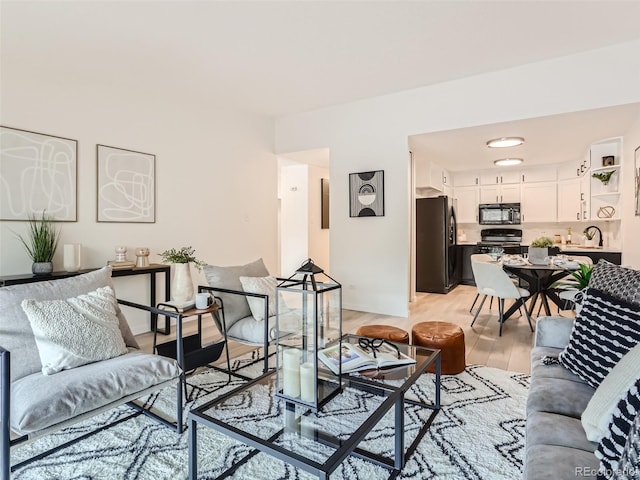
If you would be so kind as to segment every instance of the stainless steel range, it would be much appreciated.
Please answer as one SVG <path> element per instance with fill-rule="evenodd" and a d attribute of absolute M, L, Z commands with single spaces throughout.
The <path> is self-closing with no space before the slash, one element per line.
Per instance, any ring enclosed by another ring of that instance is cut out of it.
<path fill-rule="evenodd" d="M 505 254 L 520 254 L 520 245 L 522 241 L 522 229 L 498 228 L 481 229 L 481 241 L 477 243 L 479 253 L 490 253 L 492 248 L 502 248 Z"/>

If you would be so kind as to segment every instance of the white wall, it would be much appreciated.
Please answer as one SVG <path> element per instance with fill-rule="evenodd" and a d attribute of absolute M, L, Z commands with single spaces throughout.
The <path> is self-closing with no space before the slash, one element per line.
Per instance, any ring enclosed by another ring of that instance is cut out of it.
<path fill-rule="evenodd" d="M 637 269 L 640 269 L 640 216 L 635 216 L 635 204 L 634 185 L 635 179 L 634 172 L 634 159 L 635 149 L 640 148 L 640 116 L 633 127 L 625 134 L 623 147 L 624 151 L 623 178 L 623 190 L 625 193 L 623 199 L 623 211 L 622 234 L 625 241 L 625 247 L 623 251 L 622 261 L 623 265 L 632 266 Z M 640 149 L 638 152 L 638 163 L 635 167 L 640 169 Z"/>
<path fill-rule="evenodd" d="M 640 40 L 607 48 L 389 95 L 281 118 L 276 123 L 276 152 L 287 152 L 326 147 L 331 149 L 331 272 L 344 285 L 344 305 L 349 308 L 395 315 L 407 315 L 409 291 L 409 167 L 407 141 L 409 135 L 555 114 L 640 101 Z M 348 218 L 348 173 L 384 169 L 386 216 L 374 218 Z M 623 240 L 626 249 L 637 243 Z"/>
<path fill-rule="evenodd" d="M 277 232 L 276 161 L 273 152 L 273 120 L 207 106 L 205 99 L 197 104 L 187 104 L 183 98 L 146 95 L 141 92 L 80 83 L 72 71 L 65 80 L 50 81 L 45 75 L 31 75 L 28 58 L 12 64 L 13 54 L 8 61 L 2 60 L 1 125 L 78 139 L 78 222 L 61 224 L 61 243 L 81 243 L 83 247 L 83 268 L 104 266 L 114 255 L 114 246 L 122 244 L 128 246 L 130 259 L 136 247 L 145 246 L 151 249 L 151 262 L 159 262 L 158 253 L 172 247 L 193 246 L 199 259 L 218 265 L 242 264 L 263 257 L 268 268 L 276 272 Z M 157 220 L 154 224 L 96 223 L 96 147 L 98 143 L 156 154 Z M 25 222 L 0 222 L 0 276 L 31 272 L 31 262 L 11 231 L 25 232 Z M 140 302 L 149 302 L 147 277 L 116 278 L 116 288 L 121 297 Z M 147 318 L 131 314 L 129 318 L 135 333 L 149 329 Z M 62 250 L 60 247 L 54 259 L 54 268 L 62 271 Z M 204 276 L 193 269 L 194 284 L 204 283 Z"/>
<path fill-rule="evenodd" d="M 309 233 L 308 229 L 309 219 L 309 166 L 302 164 L 295 164 L 282 167 L 280 171 L 281 199 L 281 213 L 280 224 L 281 232 L 280 255 L 281 262 L 280 271 L 281 276 L 288 277 L 308 258 Z"/>

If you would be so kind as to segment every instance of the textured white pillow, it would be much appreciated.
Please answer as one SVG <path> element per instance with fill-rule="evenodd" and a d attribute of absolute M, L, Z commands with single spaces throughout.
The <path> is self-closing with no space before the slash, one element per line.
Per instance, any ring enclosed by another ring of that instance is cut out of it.
<path fill-rule="evenodd" d="M 115 293 L 111 287 L 102 287 L 92 292 L 64 300 L 56 300 L 40 301 L 28 299 L 24 300 L 21 305 L 27 316 L 32 328 L 42 365 L 42 374 L 49 375 L 90 363 L 115 357 L 124 354 L 128 351 L 122 336 L 116 314 L 117 308 Z"/>
<path fill-rule="evenodd" d="M 640 343 L 623 356 L 598 387 L 591 398 L 581 417 L 582 424 L 588 439 L 593 442 L 599 442 L 608 432 L 613 413 L 618 403 L 627 393 L 631 387 L 640 377 L 638 366 L 640 362 Z"/>
<path fill-rule="evenodd" d="M 276 287 L 278 283 L 277 279 L 273 276 L 261 277 L 247 277 L 241 276 L 240 279 L 244 292 L 268 295 L 268 317 L 276 315 Z M 264 300 L 261 298 L 246 296 L 252 315 L 256 321 L 262 321 L 264 318 Z M 280 296 L 280 308 L 283 313 L 286 308 L 282 296 Z"/>

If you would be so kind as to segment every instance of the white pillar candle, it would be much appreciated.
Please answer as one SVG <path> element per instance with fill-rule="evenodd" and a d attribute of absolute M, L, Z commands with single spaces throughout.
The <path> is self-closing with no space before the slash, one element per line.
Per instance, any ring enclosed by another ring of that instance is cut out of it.
<path fill-rule="evenodd" d="M 300 394 L 300 364 L 301 352 L 297 349 L 287 349 L 283 351 L 283 394 L 292 397 L 298 397 Z"/>
<path fill-rule="evenodd" d="M 300 367 L 300 378 L 301 400 L 308 402 L 314 402 L 314 386 L 315 382 L 314 373 L 314 365 L 311 363 L 303 363 Z"/>
<path fill-rule="evenodd" d="M 66 272 L 76 272 L 80 270 L 81 264 L 81 244 L 65 244 L 63 247 L 63 264 Z"/>

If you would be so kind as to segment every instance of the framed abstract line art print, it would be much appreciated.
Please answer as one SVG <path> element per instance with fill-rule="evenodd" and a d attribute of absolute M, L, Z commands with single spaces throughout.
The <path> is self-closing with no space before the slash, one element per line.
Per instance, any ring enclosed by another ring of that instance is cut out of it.
<path fill-rule="evenodd" d="M 102 145 L 97 145 L 97 222 L 155 223 L 155 155 L 119 148 Z"/>
<path fill-rule="evenodd" d="M 384 216 L 384 170 L 373 171 L 349 174 L 349 199 L 350 217 L 361 217 Z"/>
<path fill-rule="evenodd" d="M 77 221 L 77 141 L 71 139 L 7 127 L 0 127 L 0 220 L 28 220 L 30 216 L 44 212 L 54 221 L 62 221 L 73 222 Z"/>

